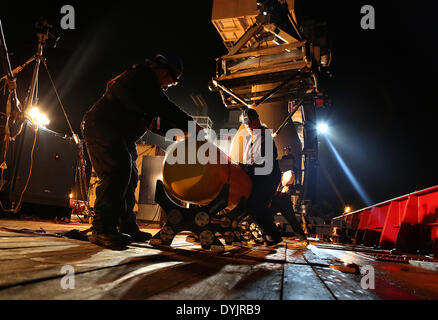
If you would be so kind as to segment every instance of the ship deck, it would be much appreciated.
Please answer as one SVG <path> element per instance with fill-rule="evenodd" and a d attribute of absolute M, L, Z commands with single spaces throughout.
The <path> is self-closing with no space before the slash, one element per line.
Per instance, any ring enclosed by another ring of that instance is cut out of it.
<path fill-rule="evenodd" d="M 111 299 L 186 300 L 385 300 L 398 300 L 438 299 L 438 272 L 434 271 L 434 263 L 429 263 L 428 269 L 407 263 L 380 261 L 368 253 L 377 251 L 370 249 L 328 244 L 311 240 L 309 245 L 288 238 L 275 247 L 255 246 L 225 246 L 225 251 L 220 253 L 204 250 L 198 244 L 186 241 L 186 235 L 178 235 L 170 247 L 152 246 L 146 243 L 136 243 L 121 251 L 108 250 L 85 241 L 52 236 L 55 232 L 64 232 L 72 229 L 85 230 L 90 226 L 86 224 L 66 224 L 42 221 L 0 219 L 0 299 L 65 300 Z M 361 287 L 362 275 L 334 270 L 330 265 L 340 266 L 346 263 L 354 263 L 362 267 L 372 265 L 375 275 L 375 289 Z M 67 271 L 74 270 L 74 289 L 62 287 Z M 30 230 L 39 230 L 46 234 L 24 233 Z M 153 234 L 159 229 L 149 229 Z"/>

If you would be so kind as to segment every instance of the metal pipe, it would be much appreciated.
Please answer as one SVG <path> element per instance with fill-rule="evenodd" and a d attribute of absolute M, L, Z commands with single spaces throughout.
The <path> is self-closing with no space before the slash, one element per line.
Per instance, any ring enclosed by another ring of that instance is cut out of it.
<path fill-rule="evenodd" d="M 230 95 L 244 105 L 249 108 L 255 106 L 253 105 L 257 106 L 265 102 L 274 95 L 281 89 L 295 78 L 297 78 L 295 74 L 284 81 L 279 85 L 270 91 L 266 94 L 259 100 L 252 104 L 249 103 L 229 89 L 224 86 L 220 84 L 215 80 L 212 80 L 213 85 L 219 88 Z"/>
<path fill-rule="evenodd" d="M 288 18 L 289 18 L 291 23 L 297 34 L 300 38 L 299 40 L 302 40 L 303 38 L 303 36 L 299 29 L 298 25 L 296 23 L 288 9 L 287 14 L 288 12 Z"/>
<path fill-rule="evenodd" d="M 301 103 L 301 102 L 295 106 L 292 111 L 285 119 L 281 125 L 279 127 L 273 134 L 273 137 L 276 137 L 284 127 L 288 124 L 294 113 L 298 110 Z"/>
<path fill-rule="evenodd" d="M 244 99 L 240 97 L 229 89 L 219 84 L 216 80 L 212 80 L 212 82 L 215 86 L 219 88 L 230 95 L 237 100 L 246 106 L 249 107 L 252 105 L 248 103 L 244 100 Z"/>
<path fill-rule="evenodd" d="M 287 79 L 279 85 L 273 89 L 254 104 L 257 106 L 263 103 L 270 98 L 275 94 L 282 88 L 296 77 L 296 75 L 293 75 Z"/>
<path fill-rule="evenodd" d="M 26 101 L 26 109 L 27 109 L 32 106 L 34 101 L 36 90 L 36 85 L 38 77 L 40 62 L 41 62 L 44 44 L 45 40 L 49 37 L 47 35 L 40 33 L 39 32 L 38 37 L 39 39 L 37 52 L 36 55 L 36 59 L 35 63 L 34 70 Z"/>
<path fill-rule="evenodd" d="M 28 65 L 36 59 L 36 56 L 32 56 L 31 58 L 21 65 L 17 67 L 12 70 L 12 73 L 14 76 L 20 72 Z M 9 77 L 8 76 L 6 73 L 6 75 L 0 78 L 0 81 L 5 80 Z"/>

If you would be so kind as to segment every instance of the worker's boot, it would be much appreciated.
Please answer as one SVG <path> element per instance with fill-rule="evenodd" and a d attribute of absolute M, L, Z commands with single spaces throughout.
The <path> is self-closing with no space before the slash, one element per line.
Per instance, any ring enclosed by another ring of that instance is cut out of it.
<path fill-rule="evenodd" d="M 290 196 L 285 194 L 277 194 L 273 199 L 271 205 L 273 205 L 277 211 L 281 212 L 282 215 L 287 221 L 291 227 L 296 237 L 301 241 L 305 241 L 307 238 L 300 223 L 299 223 L 297 219 L 290 200 Z"/>
<path fill-rule="evenodd" d="M 126 248 L 132 241 L 131 236 L 127 234 L 118 231 L 115 224 L 105 220 L 108 219 L 103 219 L 100 214 L 96 213 L 93 219 L 93 230 L 91 236 L 89 236 L 89 241 L 94 244 L 95 244 L 111 249 L 116 250 L 120 250 Z"/>
<path fill-rule="evenodd" d="M 266 236 L 267 240 L 266 241 L 266 245 L 268 246 L 272 246 L 276 245 L 281 242 L 283 241 L 282 237 L 277 235 L 275 236 L 268 236 L 270 235 Z"/>
<path fill-rule="evenodd" d="M 89 236 L 89 242 L 111 249 L 116 250 L 120 250 L 126 248 L 132 241 L 131 237 L 127 234 L 122 233 L 117 230 L 111 233 L 101 233 L 93 231 L 91 236 Z"/>
<path fill-rule="evenodd" d="M 131 236 L 133 242 L 144 242 L 149 241 L 152 236 L 152 234 L 145 232 L 140 231 L 139 227 L 136 221 L 136 216 L 133 212 L 121 218 L 120 221 L 119 228 L 122 233 L 125 233 Z"/>
<path fill-rule="evenodd" d="M 257 225 L 261 228 L 265 235 L 266 239 L 266 245 L 268 246 L 272 246 L 282 242 L 283 238 L 282 240 L 281 234 L 278 228 L 274 223 L 272 217 L 267 214 L 267 213 L 262 211 L 261 213 L 257 214 L 252 216 Z"/>

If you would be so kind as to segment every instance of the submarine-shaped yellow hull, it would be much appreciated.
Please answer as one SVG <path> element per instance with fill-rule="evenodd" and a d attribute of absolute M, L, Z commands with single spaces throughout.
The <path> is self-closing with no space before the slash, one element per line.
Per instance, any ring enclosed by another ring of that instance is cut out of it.
<path fill-rule="evenodd" d="M 225 184 L 229 183 L 229 196 L 227 210 L 231 210 L 235 208 L 243 197 L 248 199 L 251 193 L 252 187 L 251 179 L 239 165 L 231 160 L 226 154 L 213 144 L 209 142 L 205 142 L 184 140 L 171 145 L 166 154 L 163 167 L 163 183 L 166 190 L 170 195 L 179 200 L 198 205 L 205 205 L 209 203 L 217 197 Z"/>

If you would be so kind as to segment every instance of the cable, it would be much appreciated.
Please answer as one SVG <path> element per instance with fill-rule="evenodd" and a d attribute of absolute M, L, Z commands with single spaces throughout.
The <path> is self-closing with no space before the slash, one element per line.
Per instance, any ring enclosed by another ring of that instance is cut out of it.
<path fill-rule="evenodd" d="M 79 205 L 79 201 L 76 201 L 75 205 L 72 209 L 72 213 L 74 213 L 78 218 L 81 223 L 84 223 L 79 215 L 78 210 Z M 76 193 L 78 193 L 77 189 L 78 185 L 78 170 L 79 168 L 78 165 L 75 171 L 75 175 L 74 179 L 75 179 L 74 185 L 75 187 Z"/>
<path fill-rule="evenodd" d="M 156 205 L 156 209 L 153 217 L 151 221 L 155 221 L 155 219 L 157 216 L 160 209 L 160 206 L 158 205 Z M 157 224 L 153 222 L 149 223 L 146 223 L 143 225 L 148 226 L 153 224 Z"/>
<path fill-rule="evenodd" d="M 9 147 L 9 141 L 10 143 L 9 136 L 9 117 L 7 117 L 6 121 L 4 139 L 4 147 L 3 160 L 0 166 L 1 170 L 0 186 L 0 190 L 1 192 L 4 186 L 4 170 L 8 169 L 7 168 L 6 160 L 7 156 L 7 152 Z"/>
<path fill-rule="evenodd" d="M 14 210 L 14 213 L 17 213 L 21 206 L 21 204 L 23 196 L 27 189 L 29 184 L 32 172 L 33 165 L 34 159 L 34 152 L 36 144 L 37 138 L 38 126 L 35 126 L 34 133 L 35 133 L 34 140 L 31 152 L 31 160 L 30 164 L 29 173 L 25 186 L 21 194 L 20 199 L 17 205 Z"/>
<path fill-rule="evenodd" d="M 91 215 L 92 211 L 89 205 L 89 195 L 90 197 L 89 190 L 90 190 L 87 186 L 87 181 L 85 169 L 85 162 L 83 152 L 83 146 L 81 142 L 79 145 L 77 162 L 75 172 L 75 185 L 74 183 L 76 194 L 77 199 L 74 208 L 72 208 L 72 213 L 76 214 L 82 224 L 84 221 L 80 217 L 77 209 L 80 205 L 79 200 L 79 196 L 83 200 L 86 208 L 87 215 Z M 91 188 L 96 182 L 89 186 Z"/>
<path fill-rule="evenodd" d="M 75 173 L 75 184 L 78 188 L 76 177 L 79 181 L 79 189 L 77 193 L 81 195 L 81 197 L 85 200 L 86 204 L 87 210 L 91 212 L 91 209 L 88 204 L 89 195 L 89 191 L 87 188 L 87 182 L 85 170 L 83 164 L 83 147 L 79 145 L 79 162 L 77 166 L 77 169 Z M 78 145 L 81 143 L 77 140 L 77 136 L 72 127 L 59 94 L 47 65 L 47 60 L 44 58 L 42 58 L 43 64 L 47 73 L 53 89 L 56 95 L 58 101 L 63 112 L 65 118 L 72 134 L 73 138 Z"/>
<path fill-rule="evenodd" d="M 31 151 L 30 160 L 30 165 L 28 177 L 25 185 L 20 196 L 20 198 L 17 205 L 16 205 L 14 209 L 12 209 L 8 210 L 4 208 L 2 203 L 0 201 L 0 206 L 3 211 L 8 212 L 16 213 L 20 210 L 22 202 L 22 199 L 28 187 L 30 180 L 32 172 L 33 165 L 34 159 L 34 152 L 36 144 L 37 139 L 38 125 L 37 127 L 36 125 L 34 130 L 35 134 L 33 144 Z"/>
<path fill-rule="evenodd" d="M 7 153 L 9 145 L 9 139 L 5 139 L 4 150 L 3 162 L 2 163 L 0 166 L 1 171 L 0 186 L 0 193 L 3 189 L 4 185 L 4 170 L 6 170 L 7 169 L 6 160 Z"/>
<path fill-rule="evenodd" d="M 78 193 L 80 192 L 81 196 L 85 201 L 87 210 L 91 213 L 91 209 L 88 204 L 89 202 L 89 191 L 87 188 L 87 182 L 85 170 L 83 164 L 83 148 L 78 141 L 77 136 L 72 127 L 59 94 L 47 65 L 47 60 L 43 57 L 42 61 L 56 96 L 62 110 L 65 118 L 72 134 L 74 140 L 79 146 L 79 161 L 75 175 L 75 180 L 78 173 L 79 184 L 79 188 Z M 77 188 L 77 183 L 75 183 L 75 184 Z"/>
<path fill-rule="evenodd" d="M 48 76 L 53 88 L 56 95 L 59 103 L 64 114 L 65 118 L 67 122 L 73 137 L 77 136 L 76 135 L 73 129 L 69 120 L 62 102 L 60 97 L 53 80 L 50 73 L 48 69 L 47 63 L 45 58 L 42 59 L 43 63 L 43 64 L 47 72 Z"/>

